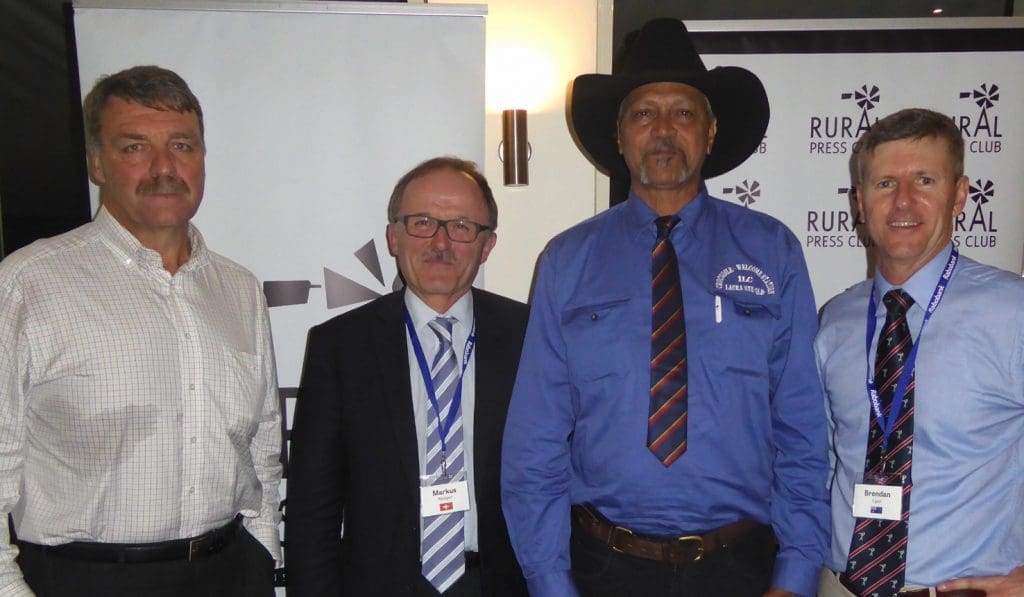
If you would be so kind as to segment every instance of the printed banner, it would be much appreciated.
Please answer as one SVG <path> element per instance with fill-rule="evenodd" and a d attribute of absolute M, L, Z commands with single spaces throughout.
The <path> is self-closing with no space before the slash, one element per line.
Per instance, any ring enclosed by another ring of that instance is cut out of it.
<path fill-rule="evenodd" d="M 807 30 L 760 35 L 743 32 L 696 34 L 698 49 L 704 40 L 721 54 L 704 54 L 706 66 L 740 65 L 756 73 L 765 84 L 771 106 L 771 121 L 760 149 L 740 167 L 707 183 L 711 194 L 774 215 L 789 226 L 803 245 L 818 305 L 873 273 L 865 248 L 868 242 L 857 214 L 851 172 L 857 139 L 878 119 L 906 107 L 926 107 L 952 116 L 965 137 L 965 173 L 970 179 L 969 199 L 954 227 L 954 242 L 966 256 L 1020 274 L 1024 255 L 1024 89 L 1024 52 L 1019 41 L 1009 43 L 1009 49 L 995 51 L 985 31 L 928 31 L 911 34 L 922 48 L 955 41 L 957 51 L 909 51 L 903 31 L 829 31 L 827 35 L 809 35 Z M 886 40 L 898 40 L 896 51 L 886 50 Z M 729 48 L 745 47 L 746 54 L 726 53 Z M 701 31 L 701 22 L 687 23 L 691 31 Z M 1001 30 L 995 39 L 1014 39 Z M 1024 28 L 1018 28 L 1017 38 L 1024 41 Z M 983 50 L 970 50 L 973 39 Z M 757 27 L 771 29 L 771 22 Z"/>

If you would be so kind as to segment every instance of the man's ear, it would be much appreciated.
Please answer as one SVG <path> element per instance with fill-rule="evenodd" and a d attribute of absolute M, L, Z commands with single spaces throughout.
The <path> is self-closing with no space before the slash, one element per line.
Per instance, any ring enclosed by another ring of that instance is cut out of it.
<path fill-rule="evenodd" d="M 855 194 L 857 215 L 855 224 L 860 223 L 866 224 L 862 188 L 859 182 L 855 189 Z"/>
<path fill-rule="evenodd" d="M 712 118 L 708 128 L 707 155 L 710 155 L 712 151 L 715 138 L 717 134 L 717 118 Z"/>
<path fill-rule="evenodd" d="M 87 150 L 87 167 L 90 180 L 97 185 L 101 185 L 105 183 L 105 178 L 99 153 L 99 148 L 91 145 Z"/>
<path fill-rule="evenodd" d="M 960 215 L 965 207 L 970 187 L 969 179 L 966 175 L 962 175 L 956 183 L 955 196 L 953 206 L 953 215 L 954 219 Z"/>
<path fill-rule="evenodd" d="M 497 237 L 496 232 L 492 231 L 489 231 L 485 233 L 488 234 L 488 237 L 484 244 L 481 254 L 481 264 L 485 263 L 490 253 L 493 249 L 496 243 Z"/>
<path fill-rule="evenodd" d="M 396 235 L 397 233 L 395 229 L 397 224 L 393 223 L 389 223 L 386 228 L 386 235 L 389 252 L 392 257 L 397 257 L 397 242 Z"/>

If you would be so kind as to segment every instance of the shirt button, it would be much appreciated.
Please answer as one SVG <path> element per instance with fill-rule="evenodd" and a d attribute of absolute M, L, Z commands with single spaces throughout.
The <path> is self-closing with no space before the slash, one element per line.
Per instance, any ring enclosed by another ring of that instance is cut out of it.
<path fill-rule="evenodd" d="M 194 391 L 195 389 L 195 384 L 189 384 L 189 388 L 187 388 L 191 391 Z"/>
<path fill-rule="evenodd" d="M 185 339 L 190 340 L 191 338 L 191 334 L 187 332 L 184 335 Z"/>
<path fill-rule="evenodd" d="M 187 494 L 192 495 L 195 493 L 195 489 L 194 487 L 190 487 Z"/>
<path fill-rule="evenodd" d="M 197 442 L 197 438 L 195 437 L 191 437 L 190 439 L 190 443 L 194 444 Z"/>

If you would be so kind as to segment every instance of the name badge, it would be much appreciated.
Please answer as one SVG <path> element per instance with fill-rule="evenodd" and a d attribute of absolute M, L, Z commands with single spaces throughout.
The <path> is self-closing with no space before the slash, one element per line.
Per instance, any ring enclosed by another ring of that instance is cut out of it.
<path fill-rule="evenodd" d="M 899 486 L 859 483 L 854 486 L 853 516 L 860 518 L 891 520 L 900 520 L 902 516 L 902 501 L 903 487 Z"/>
<path fill-rule="evenodd" d="M 467 480 L 453 482 L 427 486 L 421 486 L 421 517 L 428 517 L 469 510 L 468 485 Z"/>

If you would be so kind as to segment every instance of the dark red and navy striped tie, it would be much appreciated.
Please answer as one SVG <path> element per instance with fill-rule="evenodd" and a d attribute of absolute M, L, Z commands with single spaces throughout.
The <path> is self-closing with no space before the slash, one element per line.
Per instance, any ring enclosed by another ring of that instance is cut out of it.
<path fill-rule="evenodd" d="M 669 234 L 679 220 L 677 215 L 657 217 L 657 238 L 652 255 L 652 328 L 650 400 L 647 439 L 647 446 L 667 468 L 685 452 L 687 435 L 687 360 L 685 326 L 678 262 Z"/>
<path fill-rule="evenodd" d="M 866 452 L 865 479 L 888 477 L 893 485 L 902 485 L 903 493 L 902 519 L 897 521 L 863 518 L 856 519 L 847 566 L 842 579 L 844 584 L 857 595 L 883 597 L 895 595 L 904 585 L 907 549 L 911 485 L 911 459 L 913 446 L 914 378 L 910 378 L 903 397 L 894 398 L 896 387 L 913 344 L 906 317 L 907 310 L 915 301 L 901 289 L 888 291 L 882 300 L 888 311 L 876 351 L 874 378 L 883 412 L 887 419 L 895 398 L 902 400 L 900 415 L 890 436 L 887 453 L 883 453 L 883 433 L 872 411 Z"/>

